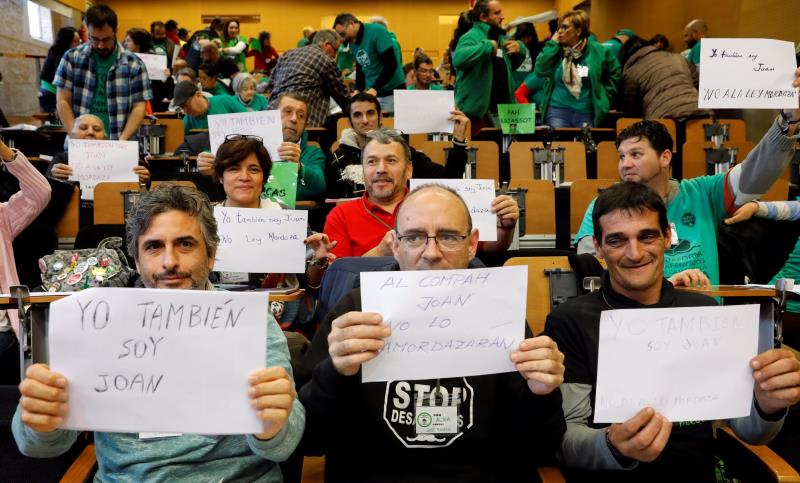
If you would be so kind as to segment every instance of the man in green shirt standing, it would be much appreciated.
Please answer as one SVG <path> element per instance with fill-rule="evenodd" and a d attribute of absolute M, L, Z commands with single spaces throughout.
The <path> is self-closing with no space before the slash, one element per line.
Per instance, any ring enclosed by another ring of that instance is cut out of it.
<path fill-rule="evenodd" d="M 377 97 L 384 113 L 391 113 L 394 109 L 393 90 L 405 88 L 405 77 L 402 69 L 401 54 L 399 45 L 383 25 L 372 23 L 364 24 L 350 13 L 341 13 L 335 19 L 333 28 L 341 37 L 343 42 L 348 44 L 356 63 L 356 90 L 364 91 Z"/>
<path fill-rule="evenodd" d="M 94 114 L 102 120 L 110 140 L 126 140 L 135 139 L 140 124 L 144 117 L 147 101 L 153 98 L 149 80 L 145 66 L 139 58 L 119 45 L 116 38 L 117 14 L 107 5 L 95 5 L 88 9 L 86 15 L 89 42 L 67 52 L 59 64 L 53 83 L 57 88 L 57 110 L 67 132 L 72 131 L 75 118 L 84 114 Z"/>
<path fill-rule="evenodd" d="M 444 90 L 441 85 L 432 83 L 434 69 L 432 61 L 428 56 L 421 54 L 416 57 L 414 61 L 414 67 L 416 74 L 416 82 L 407 88 L 411 90 Z"/>
<path fill-rule="evenodd" d="M 500 2 L 495 0 L 478 0 L 472 10 L 473 27 L 460 38 L 453 54 L 452 63 L 458 74 L 455 90 L 455 104 L 472 120 L 472 134 L 476 134 L 481 128 L 493 126 L 492 115 L 497 113 L 497 104 L 513 103 L 514 84 L 512 71 L 524 61 L 527 50 L 523 42 L 506 37 L 506 32 L 501 26 L 504 19 Z"/>
<path fill-rule="evenodd" d="M 181 81 L 176 85 L 174 93 L 173 104 L 182 108 L 186 114 L 183 119 L 186 136 L 193 129 L 208 129 L 208 115 L 248 112 L 246 108 L 231 95 L 216 95 L 209 98 L 205 97 L 192 81 Z"/>

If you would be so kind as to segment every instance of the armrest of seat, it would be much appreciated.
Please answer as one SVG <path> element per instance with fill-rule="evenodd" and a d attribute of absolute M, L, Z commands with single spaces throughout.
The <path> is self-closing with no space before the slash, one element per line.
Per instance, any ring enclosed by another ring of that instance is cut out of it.
<path fill-rule="evenodd" d="M 542 483 L 565 483 L 565 480 L 559 468 L 554 466 L 543 466 L 537 468 L 537 471 Z"/>
<path fill-rule="evenodd" d="M 88 444 L 62 477 L 59 483 L 85 483 L 93 480 L 93 476 L 97 469 L 97 463 L 94 444 Z"/>
<path fill-rule="evenodd" d="M 725 427 L 717 431 L 717 438 L 723 448 L 737 448 L 732 453 L 723 456 L 723 461 L 728 462 L 745 458 L 751 460 L 755 463 L 760 462 L 763 470 L 762 475 L 765 471 L 774 481 L 782 483 L 800 483 L 800 474 L 782 458 L 766 445 L 751 445 L 743 441 L 737 437 L 731 428 Z"/>

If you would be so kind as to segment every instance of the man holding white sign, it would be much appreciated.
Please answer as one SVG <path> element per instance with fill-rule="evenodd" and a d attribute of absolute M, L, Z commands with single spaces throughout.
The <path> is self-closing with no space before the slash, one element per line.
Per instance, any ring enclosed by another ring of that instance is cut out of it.
<path fill-rule="evenodd" d="M 363 383 L 362 364 L 373 360 L 377 363 L 393 332 L 405 331 L 403 320 L 388 321 L 380 313 L 362 312 L 361 296 L 358 288 L 346 294 L 324 319 L 303 362 L 314 371 L 312 381 L 302 388 L 300 397 L 308 411 L 308 427 L 304 439 L 307 454 L 326 454 L 326 481 L 454 481 L 463 482 L 526 481 L 536 470 L 530 459 L 547 460 L 552 456 L 565 429 L 558 390 L 563 374 L 563 356 L 549 337 L 527 338 L 504 351 L 509 372 L 474 376 L 455 377 L 421 380 L 399 380 L 383 383 Z M 398 212 L 396 227 L 391 233 L 393 253 L 397 263 L 394 274 L 423 270 L 452 270 L 466 284 L 464 273 L 478 249 L 478 231 L 472 228 L 465 203 L 455 192 L 443 186 L 427 185 L 412 191 Z M 428 374 L 444 368 L 422 366 L 394 369 L 404 374 L 426 369 Z M 484 326 L 487 335 L 499 321 L 482 319 L 470 322 Z M 486 270 L 466 271 L 475 273 L 474 281 L 487 276 Z M 450 278 L 435 276 L 439 281 Z M 450 367 L 448 371 L 464 369 Z M 516 296 L 524 298 L 524 291 Z"/>
<path fill-rule="evenodd" d="M 305 413 L 296 396 L 285 338 L 272 317 L 268 316 L 266 366 L 241 377 L 257 417 L 263 422 L 263 432 L 255 435 L 214 436 L 147 434 L 94 432 L 99 469 L 96 478 L 100 480 L 123 479 L 133 481 L 184 479 L 281 481 L 280 470 L 275 462 L 286 460 L 295 448 L 303 432 Z M 216 224 L 206 196 L 192 188 L 164 185 L 144 196 L 135 206 L 128 220 L 128 250 L 135 255 L 136 267 L 147 288 L 210 290 L 208 275 L 213 267 L 217 243 Z M 66 452 L 78 436 L 78 431 L 59 429 L 70 411 L 67 379 L 42 364 L 34 364 L 27 372 L 26 378 L 19 387 L 22 397 L 13 421 L 13 432 L 21 452 L 32 457 L 52 457 Z M 188 400 L 186 404 L 200 406 L 202 401 Z"/>
<path fill-rule="evenodd" d="M 653 120 L 644 120 L 631 125 L 618 134 L 616 144 L 619 155 L 618 169 L 621 180 L 644 183 L 660 194 L 667 208 L 667 214 L 671 229 L 672 244 L 666 254 L 664 273 L 672 283 L 689 286 L 719 284 L 719 269 L 716 234 L 724 219 L 732 215 L 738 207 L 765 194 L 784 171 L 794 155 L 794 146 L 799 138 L 800 108 L 782 110 L 771 127 L 742 163 L 738 164 L 724 173 L 681 180 L 671 179 L 673 139 L 663 124 Z M 594 253 L 592 211 L 593 203 L 588 207 L 576 236 L 578 253 Z M 794 88 L 800 87 L 800 68 L 795 73 Z"/>
<path fill-rule="evenodd" d="M 715 300 L 700 294 L 676 291 L 663 277 L 664 254 L 670 243 L 670 230 L 663 201 L 655 191 L 642 183 L 624 182 L 605 189 L 598 198 L 593 211 L 595 247 L 608 265 L 601 290 L 564 302 L 548 316 L 545 330 L 559 345 L 566 357 L 565 383 L 561 388 L 567 428 L 558 457 L 578 477 L 597 479 L 598 473 L 584 474 L 580 470 L 616 470 L 608 478 L 616 481 L 673 481 L 679 477 L 687 481 L 715 482 L 713 430 L 711 421 L 691 421 L 671 422 L 654 407 L 634 407 L 639 412 L 623 423 L 610 425 L 593 422 L 598 406 L 598 383 L 601 375 L 598 367 L 601 333 L 601 313 L 607 310 L 715 306 Z M 744 356 L 738 363 L 743 371 L 751 373 L 753 397 L 748 416 L 727 420 L 738 436 L 753 444 L 765 444 L 779 432 L 788 407 L 800 401 L 800 364 L 788 349 L 773 349 L 752 357 Z M 723 375 L 709 369 L 708 343 L 715 346 L 727 342 L 723 329 L 730 331 L 733 320 L 727 317 L 712 317 L 719 330 L 705 338 L 699 328 L 695 330 L 684 320 L 666 328 L 673 332 L 685 330 L 678 348 L 661 339 L 648 341 L 654 357 L 664 356 L 664 365 L 678 378 L 677 369 L 688 357 L 695 361 L 695 370 L 706 371 L 704 387 L 682 387 L 680 392 L 660 394 L 640 394 L 641 399 L 659 398 L 655 404 L 666 408 L 694 406 L 696 414 L 701 412 L 709 399 L 683 396 L 701 393 Z M 636 381 L 630 381 L 632 393 L 636 391 Z M 628 360 L 629 364 L 646 363 L 638 360 Z M 743 375 L 734 370 L 734 379 Z M 743 401 L 723 401 L 734 405 Z M 616 357 L 632 356 L 616 353 Z M 637 397 L 629 405 L 636 406 Z M 667 378 L 662 374 L 664 387 Z M 616 373 L 602 376 L 616 377 Z"/>
<path fill-rule="evenodd" d="M 355 256 L 392 256 L 392 226 L 396 224 L 396 215 L 407 194 L 406 184 L 412 175 L 411 151 L 400 132 L 381 128 L 368 133 L 362 157 L 362 167 L 366 191 L 361 198 L 337 206 L 329 213 L 323 231 L 338 245 L 331 250 L 336 257 Z M 506 194 L 494 198 L 490 209 L 496 217 L 497 242 L 481 242 L 480 249 L 487 252 L 502 252 L 507 250 L 512 240 L 519 214 L 519 208 L 515 200 Z"/>

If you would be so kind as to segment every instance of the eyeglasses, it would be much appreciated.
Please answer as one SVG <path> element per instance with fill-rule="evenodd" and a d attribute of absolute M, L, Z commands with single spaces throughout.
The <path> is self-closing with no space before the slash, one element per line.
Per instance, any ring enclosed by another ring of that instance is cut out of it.
<path fill-rule="evenodd" d="M 223 144 L 230 141 L 249 140 L 255 140 L 260 143 L 263 143 L 263 138 L 255 135 L 239 134 L 230 134 L 225 137 Z"/>
<path fill-rule="evenodd" d="M 434 239 L 440 249 L 449 250 L 453 250 L 459 248 L 463 241 L 470 235 L 463 235 L 444 233 L 431 236 L 420 233 L 414 233 L 410 234 L 397 236 L 398 240 L 408 248 L 417 249 L 427 245 L 430 239 Z"/>
<path fill-rule="evenodd" d="M 573 27 L 572 26 L 568 24 L 563 24 L 559 25 L 557 30 L 568 30 Z"/>

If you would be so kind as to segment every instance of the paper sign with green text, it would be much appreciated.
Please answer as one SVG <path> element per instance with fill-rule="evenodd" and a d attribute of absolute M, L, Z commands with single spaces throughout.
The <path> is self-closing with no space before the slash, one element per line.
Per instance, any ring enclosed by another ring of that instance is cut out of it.
<path fill-rule="evenodd" d="M 535 104 L 498 104 L 498 115 L 501 126 L 501 130 L 503 134 L 529 134 L 534 133 L 535 127 Z"/>
<path fill-rule="evenodd" d="M 299 164 L 291 162 L 274 162 L 271 167 L 270 174 L 261 196 L 285 205 L 292 209 L 295 209 L 298 177 L 298 170 Z"/>

